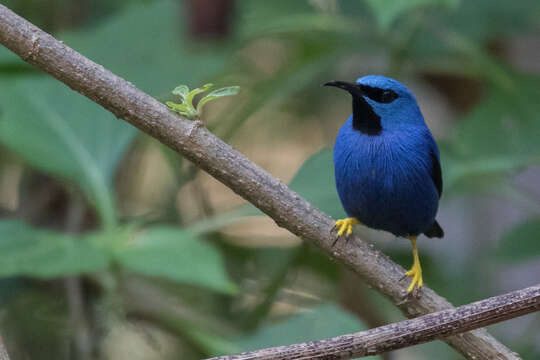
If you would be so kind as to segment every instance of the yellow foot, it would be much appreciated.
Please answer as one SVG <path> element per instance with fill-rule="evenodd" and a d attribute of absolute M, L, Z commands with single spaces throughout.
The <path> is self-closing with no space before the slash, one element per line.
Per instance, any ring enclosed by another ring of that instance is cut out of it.
<path fill-rule="evenodd" d="M 413 255 L 414 261 L 413 265 L 411 269 L 405 273 L 405 276 L 413 278 L 408 288 L 408 292 L 410 293 L 414 290 L 415 286 L 418 288 L 422 287 L 423 285 L 422 271 L 416 246 L 416 237 L 411 237 L 410 239 L 413 249 Z"/>
<path fill-rule="evenodd" d="M 361 224 L 356 218 L 348 217 L 350 218 L 341 219 L 336 221 L 335 224 L 334 229 L 337 229 L 337 237 L 333 245 L 335 245 L 335 244 L 340 237 L 345 234 L 347 236 L 351 235 L 352 233 L 352 226 L 355 225 L 359 225 Z"/>
<path fill-rule="evenodd" d="M 409 293 L 413 291 L 415 287 L 419 288 L 423 286 L 422 270 L 420 264 L 418 263 L 419 264 L 414 264 L 412 268 L 404 274 L 408 277 L 412 277 L 412 280 L 408 288 Z"/>

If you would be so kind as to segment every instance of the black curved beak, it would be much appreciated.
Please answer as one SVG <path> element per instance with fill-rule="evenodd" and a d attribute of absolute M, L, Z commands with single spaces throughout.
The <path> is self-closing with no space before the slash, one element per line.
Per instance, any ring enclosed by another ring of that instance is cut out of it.
<path fill-rule="evenodd" d="M 324 84 L 322 85 L 325 86 L 330 86 L 337 87 L 341 89 L 345 90 L 354 96 L 359 96 L 363 95 L 363 92 L 359 84 L 349 82 L 341 81 L 331 81 Z"/>
<path fill-rule="evenodd" d="M 369 135 L 378 135 L 382 130 L 380 116 L 376 113 L 368 101 L 364 97 L 364 92 L 362 89 L 362 85 L 355 83 L 340 81 L 331 81 L 324 84 L 324 86 L 333 86 L 347 91 L 352 95 L 353 119 L 353 128 Z"/>

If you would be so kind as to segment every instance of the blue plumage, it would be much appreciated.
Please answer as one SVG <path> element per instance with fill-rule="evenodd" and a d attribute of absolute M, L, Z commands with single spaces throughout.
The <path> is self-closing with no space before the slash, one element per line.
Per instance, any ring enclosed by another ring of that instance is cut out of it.
<path fill-rule="evenodd" d="M 377 134 L 371 134 L 353 128 L 353 114 L 342 126 L 337 137 L 334 150 L 335 175 L 337 188 L 343 206 L 348 215 L 355 218 L 368 227 L 388 231 L 397 236 L 418 235 L 431 229 L 434 223 L 438 207 L 439 192 L 432 176 L 433 168 L 438 166 L 439 156 L 438 148 L 426 124 L 412 93 L 400 82 L 382 76 L 371 75 L 358 79 L 356 83 L 376 89 L 389 89 L 397 93 L 397 98 L 389 103 L 378 102 L 365 95 L 361 95 L 379 117 L 382 130 Z"/>
<path fill-rule="evenodd" d="M 382 76 L 370 75 L 360 78 L 354 83 L 336 81 L 324 84 L 341 88 L 349 92 L 353 97 L 353 113 L 341 128 L 335 142 L 334 153 L 335 176 L 338 193 L 344 208 L 350 218 L 338 221 L 337 226 L 347 226 L 340 233 L 350 233 L 350 224 L 356 224 L 355 219 L 371 228 L 388 231 L 397 236 L 410 237 L 416 257 L 416 236 L 423 233 L 430 237 L 443 237 L 443 231 L 435 219 L 442 190 L 442 181 L 438 149 L 429 129 L 426 125 L 413 94 L 401 82 Z M 419 279 L 411 283 L 422 286 L 420 265 L 418 260 L 418 269 L 409 271 L 411 277 L 418 273 Z"/>
<path fill-rule="evenodd" d="M 352 117 L 350 117 L 340 130 L 334 151 L 335 175 L 338 193 L 346 213 L 351 217 L 357 218 L 363 224 L 371 228 L 389 231 L 397 236 L 417 235 L 430 229 L 434 222 L 439 200 L 437 190 L 431 177 L 432 159 L 430 154 L 436 147 L 427 128 L 420 126 L 408 127 L 404 129 L 384 129 L 381 135 L 374 136 L 358 133 L 352 126 Z"/>

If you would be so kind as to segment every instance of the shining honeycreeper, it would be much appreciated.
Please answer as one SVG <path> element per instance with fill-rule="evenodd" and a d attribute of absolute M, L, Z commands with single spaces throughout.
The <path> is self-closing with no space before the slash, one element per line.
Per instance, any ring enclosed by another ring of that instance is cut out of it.
<path fill-rule="evenodd" d="M 334 161 L 336 186 L 342 204 L 349 217 L 336 221 L 337 236 L 336 241 L 343 235 L 347 236 L 351 234 L 353 225 L 363 224 L 368 227 L 389 232 L 397 236 L 409 238 L 412 244 L 414 261 L 412 267 L 405 275 L 413 278 L 407 291 L 411 291 L 423 285 L 422 272 L 416 246 L 416 237 L 422 233 L 429 237 L 444 237 L 444 232 L 435 219 L 442 190 L 442 180 L 439 153 L 437 146 L 412 93 L 401 83 L 393 79 L 377 75 L 369 75 L 358 79 L 355 83 L 340 81 L 332 81 L 325 84 L 345 90 L 352 95 L 352 114 L 340 129 L 334 147 Z"/>

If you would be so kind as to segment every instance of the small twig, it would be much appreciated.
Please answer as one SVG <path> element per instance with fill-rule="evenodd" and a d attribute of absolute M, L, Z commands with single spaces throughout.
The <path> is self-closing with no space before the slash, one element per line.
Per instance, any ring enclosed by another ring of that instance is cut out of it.
<path fill-rule="evenodd" d="M 0 335 L 0 360 L 10 360 L 9 356 L 2 338 Z"/>
<path fill-rule="evenodd" d="M 407 282 L 399 282 L 405 270 L 360 238 L 354 237 L 348 242 L 339 242 L 336 247 L 331 247 L 336 235 L 330 232 L 334 224 L 333 220 L 243 155 L 202 127 L 193 128 L 193 123 L 172 113 L 168 108 L 126 81 L 85 57 L 17 15 L 4 6 L 0 5 L 0 43 L 24 59 L 105 108 L 120 118 L 130 123 L 184 156 L 272 218 L 277 224 L 326 252 L 331 257 L 347 265 L 361 277 L 366 283 L 389 299 L 410 318 L 433 312 L 452 308 L 451 304 L 425 285 L 420 298 L 413 298 L 403 301 L 403 297 L 407 294 Z M 446 342 L 469 359 L 519 359 L 519 357 L 483 330 L 476 330 L 462 335 L 445 338 Z"/>
<path fill-rule="evenodd" d="M 89 323 L 85 311 L 85 303 L 83 297 L 83 291 L 81 278 L 77 276 L 71 276 L 64 280 L 65 289 L 67 297 L 70 319 L 73 330 L 73 339 L 75 354 L 74 358 L 78 360 L 87 360 L 91 358 L 92 346 L 92 338 Z"/>
<path fill-rule="evenodd" d="M 369 330 L 322 340 L 264 349 L 235 355 L 231 355 L 213 358 L 208 360 L 249 360 L 330 359 L 348 359 L 376 355 L 389 351 L 427 342 L 510 319 L 540 310 L 540 284 L 535 286 L 494 297 L 456 308 L 426 315 L 417 318 L 383 326 Z"/>
<path fill-rule="evenodd" d="M 81 276 L 70 276 L 64 280 L 70 319 L 73 330 L 73 340 L 75 354 L 74 358 L 78 360 L 90 360 L 92 351 L 92 337 L 89 322 L 86 315 L 82 281 Z M 73 191 L 71 195 L 65 226 L 66 233 L 76 233 L 80 231 L 85 215 L 85 205 L 81 195 Z"/>

